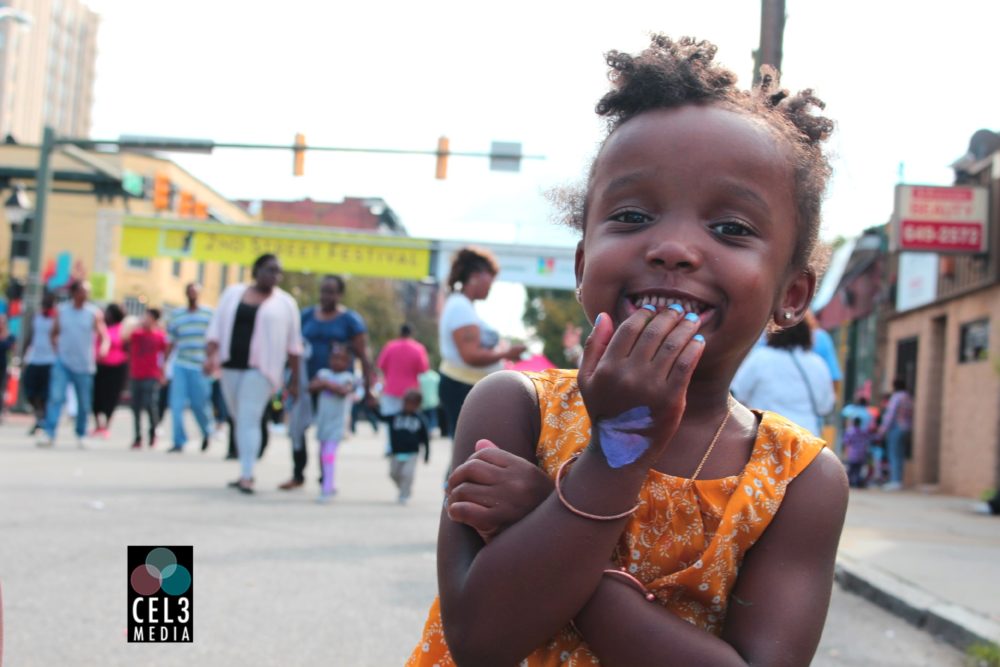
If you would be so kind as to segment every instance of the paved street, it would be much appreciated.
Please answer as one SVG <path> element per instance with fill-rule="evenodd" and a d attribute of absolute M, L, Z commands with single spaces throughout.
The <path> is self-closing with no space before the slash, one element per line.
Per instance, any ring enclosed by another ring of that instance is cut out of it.
<path fill-rule="evenodd" d="M 87 451 L 76 450 L 66 426 L 55 450 L 39 450 L 24 434 L 29 422 L 15 415 L 0 427 L 0 571 L 5 609 L 6 665 L 293 665 L 318 663 L 378 667 L 402 664 L 418 637 L 427 607 L 435 592 L 434 554 L 441 481 L 450 444 L 436 440 L 430 466 L 419 466 L 414 498 L 407 507 L 396 505 L 394 489 L 387 475 L 381 438 L 373 438 L 367 423 L 342 447 L 338 473 L 339 497 L 329 505 L 316 504 L 317 485 L 291 493 L 275 489 L 290 473 L 289 443 L 284 436 L 275 436 L 256 473 L 258 493 L 250 498 L 224 487 L 237 473 L 236 463 L 222 460 L 226 447 L 220 440 L 203 455 L 194 446 L 181 455 L 166 455 L 166 437 L 157 450 L 129 451 L 131 416 L 120 410 L 111 440 L 94 442 Z M 195 585 L 195 640 L 193 644 L 126 644 L 126 545 L 194 545 Z M 861 598 L 837 591 L 816 665 L 961 665 L 960 654 Z M 316 477 L 315 457 L 308 473 Z"/>

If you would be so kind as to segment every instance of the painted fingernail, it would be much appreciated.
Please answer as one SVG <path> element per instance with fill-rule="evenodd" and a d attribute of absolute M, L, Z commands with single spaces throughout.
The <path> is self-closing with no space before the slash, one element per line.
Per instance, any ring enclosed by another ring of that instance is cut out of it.
<path fill-rule="evenodd" d="M 603 313 L 601 313 L 595 318 L 593 326 L 596 329 L 599 325 L 603 317 Z"/>
<path fill-rule="evenodd" d="M 642 306 L 642 308 L 655 313 L 656 311 L 656 306 L 655 306 L 651 304 L 646 304 Z"/>
<path fill-rule="evenodd" d="M 697 334 L 693 336 L 693 340 L 702 343 L 706 342 L 702 334 Z"/>
<path fill-rule="evenodd" d="M 684 311 L 683 307 L 679 304 L 673 304 L 668 307 L 668 308 L 679 313 L 683 313 Z"/>
<path fill-rule="evenodd" d="M 690 312 L 685 315 L 685 319 L 692 322 L 696 322 L 700 319 L 699 318 L 697 314 L 692 312 Z"/>

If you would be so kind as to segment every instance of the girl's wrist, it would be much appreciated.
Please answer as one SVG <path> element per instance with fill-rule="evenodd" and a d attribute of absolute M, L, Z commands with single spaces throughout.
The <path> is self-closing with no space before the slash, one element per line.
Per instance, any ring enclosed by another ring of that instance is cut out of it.
<path fill-rule="evenodd" d="M 621 442 L 618 436 L 623 435 L 606 428 L 602 424 L 596 422 L 592 424 L 592 436 L 588 448 L 611 470 L 627 470 L 638 471 L 644 479 L 659 453 L 659 449 L 654 450 L 652 446 L 653 438 L 636 435 L 632 436 L 631 442 Z"/>
<path fill-rule="evenodd" d="M 563 474 L 560 483 L 564 506 L 568 504 L 578 511 L 573 513 L 605 517 L 628 513 L 636 505 L 640 489 L 648 474 L 648 466 L 634 465 L 616 469 L 609 466 L 601 451 L 592 445 L 583 451 L 577 459 Z"/>

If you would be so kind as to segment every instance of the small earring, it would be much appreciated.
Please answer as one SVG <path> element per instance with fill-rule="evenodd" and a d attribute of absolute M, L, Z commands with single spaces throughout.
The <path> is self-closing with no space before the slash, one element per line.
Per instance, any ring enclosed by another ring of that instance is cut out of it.
<path fill-rule="evenodd" d="M 576 300 L 580 303 L 582 303 L 582 288 L 578 287 L 575 290 L 575 294 Z"/>
<path fill-rule="evenodd" d="M 791 319 L 793 317 L 792 316 L 791 312 L 787 311 L 785 311 L 783 315 L 783 316 L 786 321 Z"/>

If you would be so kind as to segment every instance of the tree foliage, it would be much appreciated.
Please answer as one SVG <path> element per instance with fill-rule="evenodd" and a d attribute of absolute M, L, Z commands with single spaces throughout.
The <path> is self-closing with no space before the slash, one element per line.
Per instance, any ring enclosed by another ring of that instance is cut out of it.
<path fill-rule="evenodd" d="M 526 291 L 526 299 L 523 322 L 544 345 L 543 354 L 560 368 L 575 367 L 564 356 L 563 337 L 567 323 L 572 323 L 582 328 L 584 337 L 589 334 L 591 328 L 581 307 L 572 291 L 528 287 Z"/>

